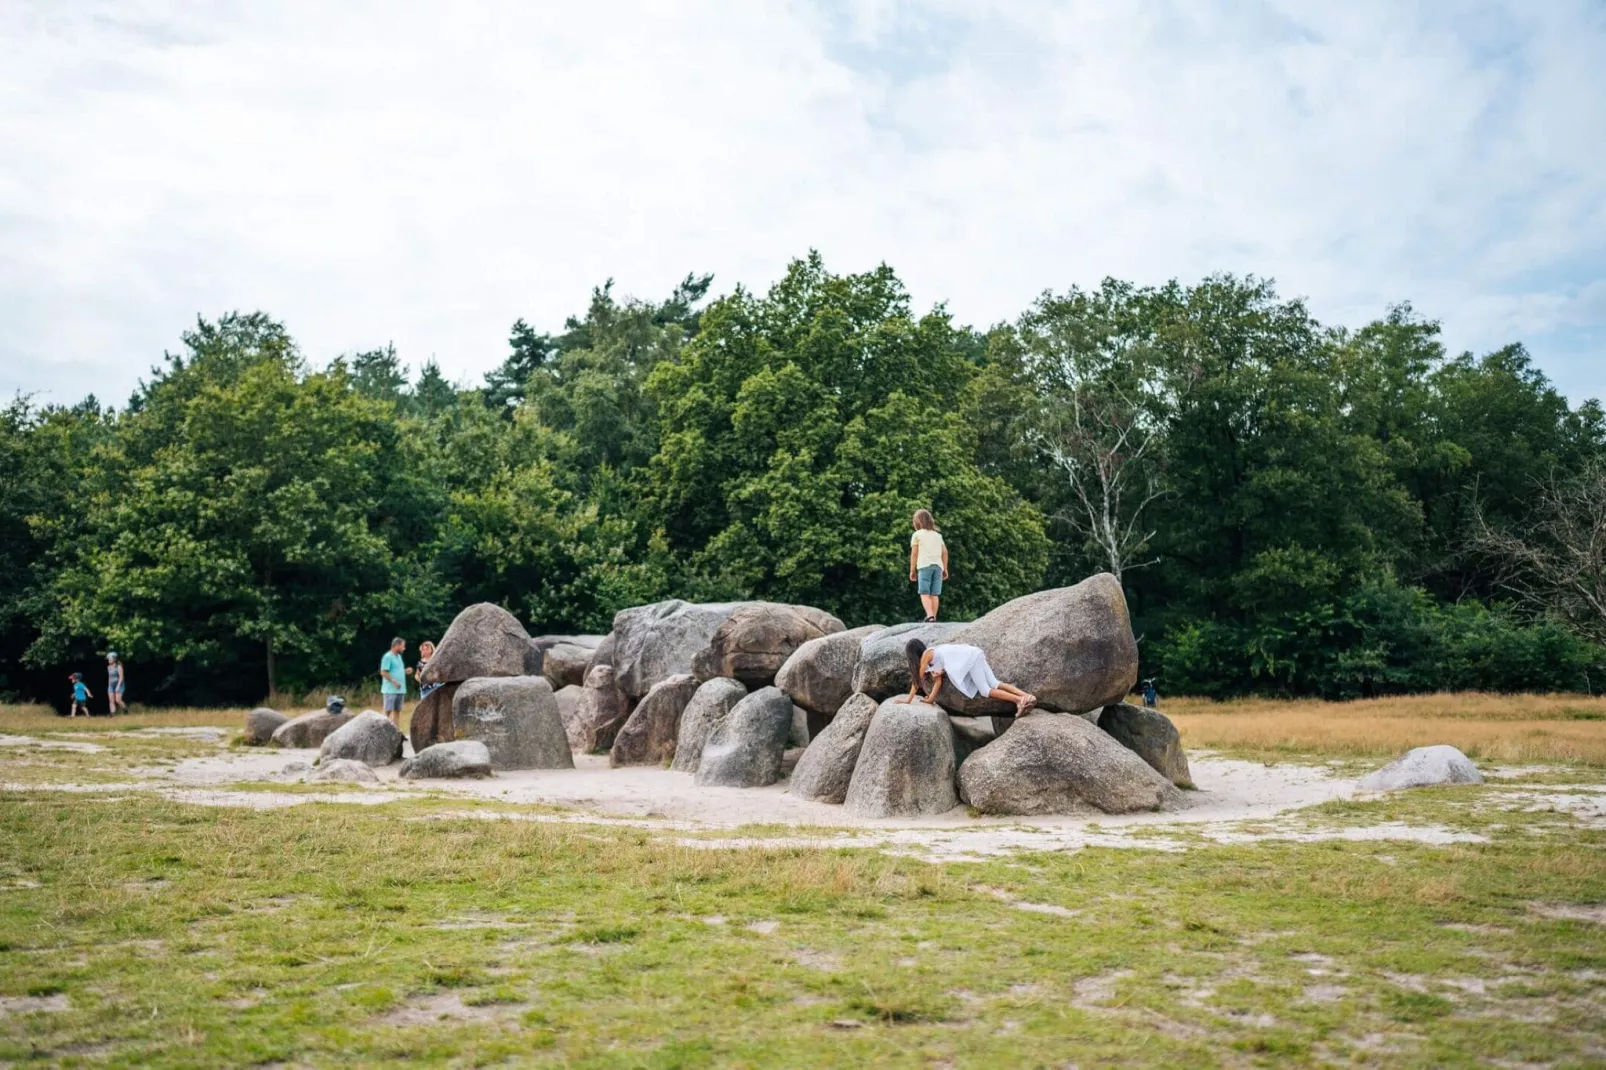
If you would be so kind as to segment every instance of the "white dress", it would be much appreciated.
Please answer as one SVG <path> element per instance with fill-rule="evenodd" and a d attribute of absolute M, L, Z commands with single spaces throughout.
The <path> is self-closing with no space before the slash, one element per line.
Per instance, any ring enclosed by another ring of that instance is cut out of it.
<path fill-rule="evenodd" d="M 982 650 L 976 646 L 965 644 L 940 644 L 931 648 L 932 657 L 929 669 L 932 673 L 943 672 L 949 682 L 967 697 L 985 696 L 992 690 L 998 687 L 1000 682 L 991 669 Z"/>

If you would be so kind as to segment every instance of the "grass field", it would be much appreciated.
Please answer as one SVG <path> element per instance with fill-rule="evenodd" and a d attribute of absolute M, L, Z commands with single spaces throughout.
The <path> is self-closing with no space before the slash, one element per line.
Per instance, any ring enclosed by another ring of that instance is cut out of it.
<path fill-rule="evenodd" d="M 540 818 L 534 807 L 501 806 L 494 821 L 426 796 L 365 807 L 317 802 L 276 810 L 186 805 L 149 790 L 65 793 L 42 783 L 0 792 L 0 1064 L 157 1066 L 550 1065 L 613 1067 L 776 1066 L 1606 1066 L 1606 827 L 1571 805 L 1603 780 L 1598 699 L 1435 696 L 1373 704 L 1168 703 L 1190 745 L 1305 760 L 1389 755 L 1412 742 L 1454 742 L 1504 760 L 1562 764 L 1513 782 L 1321 805 L 1297 817 L 1302 829 L 1443 828 L 1475 841 L 1444 844 L 1349 838 L 1194 844 L 1183 851 L 1101 848 L 934 864 L 871 850 L 767 845 L 760 829 L 750 849 L 707 848 L 665 829 Z M 70 744 L 92 730 L 98 752 L 0 746 L 0 783 L 52 762 L 79 781 L 109 766 L 218 751 L 218 744 L 118 730 L 238 722 L 238 711 L 188 711 L 77 723 L 18 708 L 0 708 L 0 732 Z"/>

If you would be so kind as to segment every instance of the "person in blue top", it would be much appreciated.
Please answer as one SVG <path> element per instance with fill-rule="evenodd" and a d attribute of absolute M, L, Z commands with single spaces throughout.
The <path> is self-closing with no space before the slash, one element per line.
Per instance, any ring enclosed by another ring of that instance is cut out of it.
<path fill-rule="evenodd" d="M 398 730 L 402 727 L 400 721 L 406 690 L 406 678 L 407 672 L 402 656 L 407 644 L 403 638 L 398 637 L 393 639 L 389 650 L 382 658 L 379 669 L 382 680 L 381 689 L 384 711 Z"/>
<path fill-rule="evenodd" d="M 88 701 L 92 696 L 80 673 L 73 672 L 69 677 L 72 687 L 72 699 L 69 713 L 69 717 L 76 717 L 81 709 L 86 717 L 90 716 Z"/>
<path fill-rule="evenodd" d="M 116 651 L 110 651 L 107 655 L 108 689 L 107 695 L 108 705 L 108 715 L 114 715 L 120 710 L 127 714 L 128 709 L 124 696 L 126 688 L 126 673 Z"/>
<path fill-rule="evenodd" d="M 1157 703 L 1157 693 L 1153 679 L 1147 679 L 1142 682 L 1142 693 L 1145 706 L 1153 709 Z"/>

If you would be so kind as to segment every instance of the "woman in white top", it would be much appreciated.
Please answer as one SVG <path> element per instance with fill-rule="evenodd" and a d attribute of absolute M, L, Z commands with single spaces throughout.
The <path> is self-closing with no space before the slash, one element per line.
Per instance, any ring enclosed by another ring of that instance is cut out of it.
<path fill-rule="evenodd" d="M 912 684 L 910 694 L 901 701 L 913 702 L 923 686 L 929 687 L 928 693 L 919 697 L 924 703 L 933 704 L 945 678 L 966 697 L 984 696 L 1017 705 L 1017 715 L 1024 715 L 1036 704 L 1036 697 L 1018 687 L 1000 682 L 987 662 L 985 654 L 980 648 L 966 644 L 939 644 L 929 648 L 920 639 L 912 639 L 906 646 Z"/>

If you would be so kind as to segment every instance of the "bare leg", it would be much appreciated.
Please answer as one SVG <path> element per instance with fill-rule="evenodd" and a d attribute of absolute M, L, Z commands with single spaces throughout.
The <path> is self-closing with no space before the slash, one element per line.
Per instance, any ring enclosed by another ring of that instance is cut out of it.
<path fill-rule="evenodd" d="M 1017 706 L 1018 714 L 1023 715 L 1036 705 L 1036 697 L 1015 686 L 1001 683 L 997 688 L 992 689 L 989 693 L 989 697 L 1002 701 L 1013 703 Z"/>
<path fill-rule="evenodd" d="M 938 597 L 923 593 L 920 597 L 927 619 L 936 618 L 938 606 Z"/>

